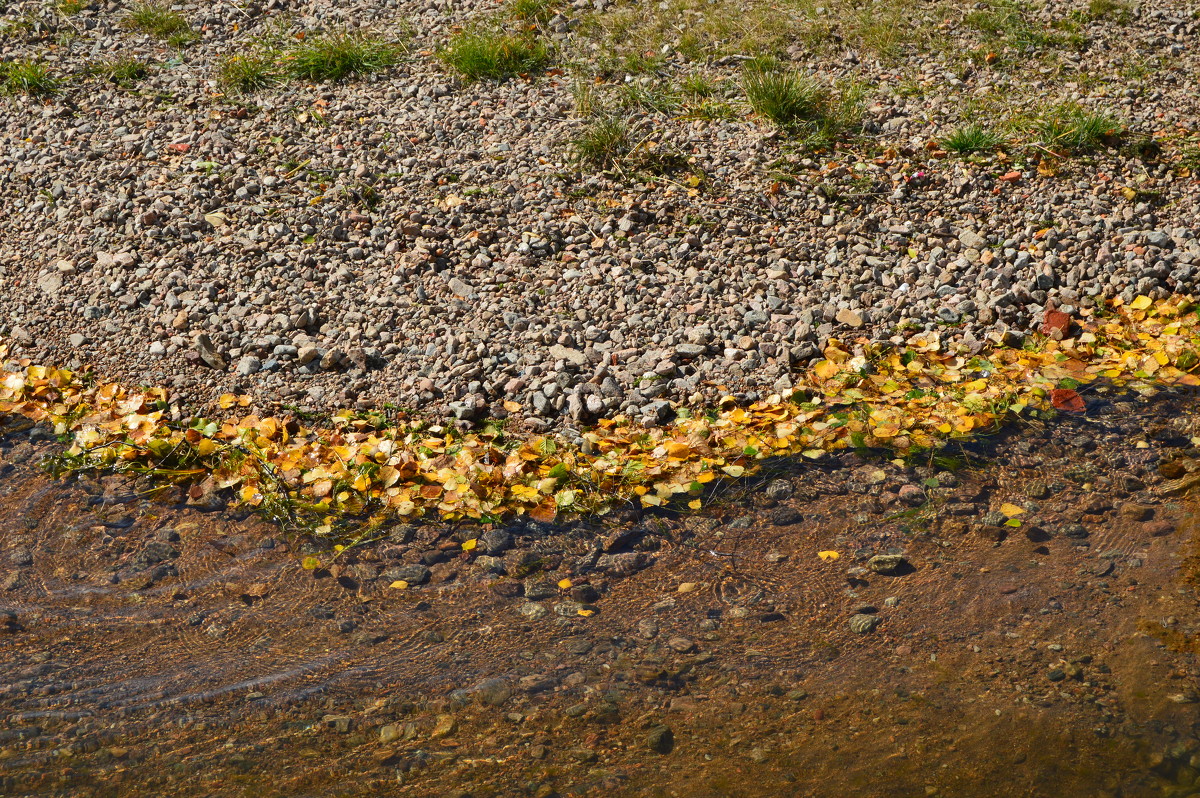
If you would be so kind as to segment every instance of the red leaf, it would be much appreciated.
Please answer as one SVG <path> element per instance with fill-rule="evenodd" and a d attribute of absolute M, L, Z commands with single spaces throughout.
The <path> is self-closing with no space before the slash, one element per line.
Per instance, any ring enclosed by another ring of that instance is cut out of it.
<path fill-rule="evenodd" d="M 1084 412 L 1085 408 L 1084 401 L 1077 392 L 1071 389 L 1053 389 L 1050 394 L 1052 407 L 1061 411 L 1074 412 Z"/>
<path fill-rule="evenodd" d="M 167 145 L 168 149 L 170 149 L 180 153 L 186 153 L 190 148 L 190 144 L 183 142 L 178 142 Z"/>

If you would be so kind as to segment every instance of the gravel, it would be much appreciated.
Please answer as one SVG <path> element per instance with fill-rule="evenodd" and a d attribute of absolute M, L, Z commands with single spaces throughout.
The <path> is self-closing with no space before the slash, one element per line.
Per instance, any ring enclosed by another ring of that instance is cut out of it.
<path fill-rule="evenodd" d="M 95 3 L 70 19 L 29 1 L 6 5 L 4 23 L 30 13 L 36 25 L 0 37 L 3 59 L 40 58 L 69 81 L 54 97 L 0 96 L 0 199 L 7 213 L 0 249 L 0 330 L 14 354 L 49 363 L 89 366 L 133 384 L 165 384 L 195 408 L 228 391 L 252 393 L 262 408 L 404 407 L 452 417 L 467 427 L 507 414 L 504 402 L 517 402 L 533 430 L 575 426 L 623 412 L 649 425 L 669 422 L 674 402 L 711 402 L 728 391 L 747 401 L 787 389 L 833 337 L 901 342 L 918 331 L 977 348 L 989 340 L 1020 342 L 1051 307 L 1080 315 L 1105 298 L 1190 292 L 1200 268 L 1196 179 L 1179 167 L 1172 139 L 1157 159 L 1144 148 L 1104 148 L 1040 174 L 1036 154 L 972 160 L 945 155 L 933 144 L 963 122 L 966 107 L 1074 101 L 1123 118 L 1131 141 L 1196 120 L 1197 21 L 1182 8 L 1141 6 L 1128 23 L 1089 21 L 1083 50 L 1049 53 L 1030 70 L 961 68 L 941 50 L 909 51 L 901 70 L 847 44 L 834 55 L 792 46 L 785 57 L 823 81 L 855 80 L 867 87 L 861 142 L 824 152 L 806 151 L 748 113 L 706 122 L 635 109 L 635 122 L 686 155 L 701 184 L 599 172 L 573 162 L 567 143 L 581 131 L 569 75 L 464 84 L 430 55 L 457 27 L 491 13 L 472 2 L 272 2 L 266 5 L 176 4 L 202 38 L 181 53 L 119 26 L 122 5 Z M 285 17 L 296 31 L 330 29 L 364 20 L 383 33 L 411 26 L 408 57 L 391 70 L 344 83 L 286 83 L 240 99 L 222 92 L 214 80 L 218 62 Z M 737 59 L 690 62 L 667 46 L 657 73 L 612 75 L 601 91 L 704 73 L 720 86 L 737 86 Z M 86 64 L 117 50 L 151 63 L 151 74 L 131 90 L 81 75 Z M 551 25 L 560 52 L 595 60 L 579 22 L 591 5 L 579 1 Z M 961 25 L 939 35 L 968 49 L 978 43 Z M 1159 71 L 1129 78 L 1131 65 L 1154 57 Z M 1050 3 L 1044 14 L 1065 16 L 1068 6 Z"/>

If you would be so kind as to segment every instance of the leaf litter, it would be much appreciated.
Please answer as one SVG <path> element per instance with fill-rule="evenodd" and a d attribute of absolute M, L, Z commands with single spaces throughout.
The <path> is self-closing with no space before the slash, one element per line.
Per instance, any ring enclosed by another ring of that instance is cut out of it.
<path fill-rule="evenodd" d="M 561 435 L 514 436 L 492 428 L 463 434 L 453 427 L 407 417 L 385 428 L 342 410 L 327 430 L 303 426 L 297 419 L 254 415 L 252 397 L 226 394 L 215 402 L 224 419 L 194 418 L 182 425 L 163 388 L 131 388 L 62 369 L 11 360 L 0 373 L 0 412 L 49 425 L 70 447 L 48 464 L 57 475 L 91 471 L 125 472 L 186 486 L 193 500 L 215 489 L 289 527 L 344 541 L 365 539 L 391 521 L 430 518 L 492 522 L 521 515 L 546 523 L 565 515 L 603 515 L 624 504 L 700 509 L 716 482 L 752 475 L 765 459 L 783 456 L 814 460 L 844 448 L 882 449 L 909 458 L 1019 419 L 1056 411 L 1085 412 L 1086 404 L 1078 390 L 1097 382 L 1149 394 L 1164 386 L 1200 386 L 1200 316 L 1191 298 L 1176 297 L 1156 302 L 1141 295 L 1127 306 L 1114 299 L 1101 314 L 1079 320 L 1074 338 L 1040 337 L 1023 349 L 996 345 L 978 354 L 942 343 L 936 332 L 917 334 L 904 347 L 882 347 L 865 341 L 831 341 L 822 360 L 801 377 L 797 390 L 743 406 L 728 396 L 713 408 L 678 408 L 678 419 L 664 427 L 642 427 L 623 416 L 602 420 L 573 441 Z"/>

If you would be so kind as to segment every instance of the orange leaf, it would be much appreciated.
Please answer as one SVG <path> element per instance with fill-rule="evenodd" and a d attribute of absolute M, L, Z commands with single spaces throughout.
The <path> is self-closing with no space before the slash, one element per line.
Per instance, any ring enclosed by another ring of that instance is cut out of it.
<path fill-rule="evenodd" d="M 557 514 L 557 505 L 553 498 L 550 499 L 535 507 L 530 509 L 529 516 L 535 520 L 544 523 L 549 523 L 554 520 Z"/>

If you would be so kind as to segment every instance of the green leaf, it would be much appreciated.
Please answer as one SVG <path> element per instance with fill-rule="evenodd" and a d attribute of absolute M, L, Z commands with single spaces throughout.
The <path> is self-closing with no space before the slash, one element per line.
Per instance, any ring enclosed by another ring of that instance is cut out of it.
<path fill-rule="evenodd" d="M 552 478 L 563 479 L 569 475 L 569 471 L 565 464 L 559 463 L 550 469 L 548 476 Z"/>

